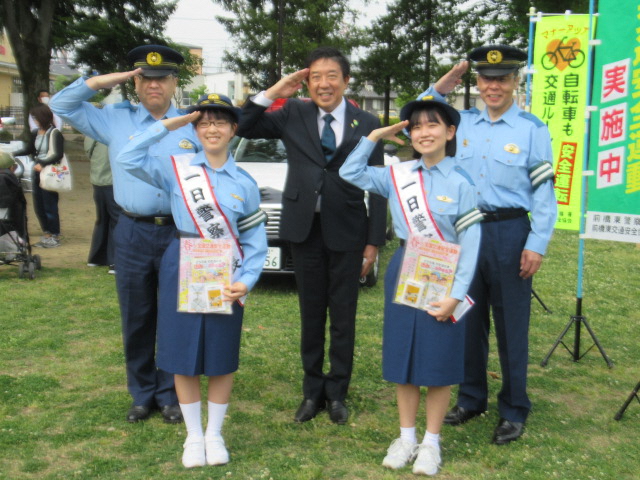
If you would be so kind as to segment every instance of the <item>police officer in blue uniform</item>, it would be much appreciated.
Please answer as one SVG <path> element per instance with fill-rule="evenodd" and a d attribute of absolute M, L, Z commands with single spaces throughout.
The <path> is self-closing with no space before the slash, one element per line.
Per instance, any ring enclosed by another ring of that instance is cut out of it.
<path fill-rule="evenodd" d="M 460 386 L 456 406 L 448 412 L 444 422 L 450 425 L 459 425 L 481 414 L 487 409 L 488 398 L 486 373 L 491 310 L 494 321 L 502 374 L 502 388 L 498 396 L 499 422 L 494 432 L 492 443 L 502 445 L 518 439 L 522 434 L 531 406 L 526 390 L 528 343 L 532 277 L 539 269 L 554 227 L 557 212 L 553 184 L 552 150 L 548 128 L 537 117 L 520 109 L 512 97 L 519 83 L 518 69 L 527 57 L 526 53 L 510 46 L 488 45 L 473 50 L 469 55 L 477 73 L 477 86 L 486 108 L 463 111 L 457 135 L 458 148 L 456 160 L 471 176 L 478 190 L 478 205 L 484 215 L 480 252 L 476 272 L 468 293 L 477 303 L 466 317 L 465 380 Z M 465 61 L 455 66 L 432 87 L 422 94 L 447 95 L 458 85 L 470 63 Z"/>
<path fill-rule="evenodd" d="M 155 358 L 159 265 L 166 247 L 175 236 L 176 229 L 171 215 L 170 194 L 136 178 L 115 162 L 120 151 L 133 135 L 146 129 L 160 119 L 178 116 L 180 112 L 172 105 L 171 100 L 177 86 L 178 67 L 184 60 L 181 54 L 169 47 L 158 45 L 144 45 L 131 50 L 127 57 L 134 70 L 79 79 L 54 96 L 50 103 L 51 109 L 80 132 L 108 146 L 113 178 L 115 200 L 123 210 L 115 231 L 116 283 L 121 311 L 128 389 L 133 401 L 125 419 L 131 423 L 146 419 L 154 409 L 159 408 L 166 423 L 182 423 L 172 375 L 157 368 Z M 149 148 L 150 155 L 170 168 L 170 155 L 199 151 L 199 143 L 191 128 L 185 128 L 171 132 Z M 126 101 L 99 109 L 88 102 L 101 88 L 109 89 L 133 78 L 140 104 L 134 105 Z"/>

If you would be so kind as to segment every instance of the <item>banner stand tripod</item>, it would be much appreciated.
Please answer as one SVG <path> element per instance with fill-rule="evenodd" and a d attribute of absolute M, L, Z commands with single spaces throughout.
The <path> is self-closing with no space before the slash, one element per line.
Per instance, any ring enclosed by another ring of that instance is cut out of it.
<path fill-rule="evenodd" d="M 590 101 L 588 97 L 585 113 L 584 149 L 583 154 L 583 171 L 580 210 L 580 232 L 578 250 L 578 271 L 576 305 L 576 314 L 572 316 L 548 353 L 541 362 L 542 367 L 546 366 L 551 355 L 561 343 L 572 356 L 574 363 L 578 361 L 592 349 L 595 344 L 609 367 L 613 368 L 613 363 L 608 357 L 586 319 L 582 314 L 582 295 L 584 260 L 585 213 L 587 200 L 587 182 L 589 153 L 590 114 L 594 110 L 590 105 Z M 594 344 L 585 351 L 582 355 L 580 354 L 581 330 L 583 324 L 593 340 Z M 572 351 L 562 340 L 570 328 L 575 325 L 575 333 Z M 587 59 L 587 70 L 590 71 L 593 60 L 593 46 L 600 42 L 595 41 L 590 33 L 589 49 Z M 589 21 L 589 31 L 593 33 L 594 0 L 590 0 L 589 5 L 590 16 Z M 533 11 L 530 15 L 530 43 L 533 38 Z M 587 75 L 586 90 L 590 96 L 591 90 L 591 75 Z M 531 48 L 529 54 L 529 65 L 531 65 Z"/>
<path fill-rule="evenodd" d="M 572 356 L 575 363 L 583 357 L 596 345 L 607 364 L 610 369 L 614 365 L 607 355 L 587 321 L 586 317 L 582 315 L 582 298 L 577 298 L 576 315 L 570 317 L 569 321 L 546 356 L 542 361 L 540 365 L 545 368 L 550 357 L 557 347 L 562 344 L 565 348 Z M 581 326 L 584 324 L 594 343 L 581 356 L 580 352 L 581 334 Z M 575 324 L 575 331 L 573 351 L 564 343 L 563 339 L 569 330 Z"/>
<path fill-rule="evenodd" d="M 619 421 L 622 417 L 626 409 L 634 398 L 640 403 L 640 397 L 638 393 L 640 390 L 640 381 L 638 383 L 627 399 L 623 405 L 613 418 Z"/>
<path fill-rule="evenodd" d="M 542 300 L 540 297 L 532 287 L 532 295 L 539 303 L 542 307 L 547 313 L 551 314 L 553 313 L 546 305 Z"/>

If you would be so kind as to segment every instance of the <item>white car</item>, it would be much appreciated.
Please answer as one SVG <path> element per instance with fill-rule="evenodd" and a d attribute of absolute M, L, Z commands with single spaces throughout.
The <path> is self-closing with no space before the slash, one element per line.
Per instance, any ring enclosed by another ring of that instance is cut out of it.
<path fill-rule="evenodd" d="M 287 153 L 283 143 L 277 139 L 248 139 L 236 137 L 230 149 L 237 164 L 251 175 L 258 184 L 261 196 L 261 207 L 268 215 L 266 230 L 269 250 L 263 271 L 265 273 L 277 273 L 294 274 L 293 262 L 288 242 L 280 238 L 279 229 L 282 207 L 282 195 L 287 173 Z M 361 286 L 373 286 L 377 282 L 378 274 L 378 259 L 368 275 L 360 279 Z"/>

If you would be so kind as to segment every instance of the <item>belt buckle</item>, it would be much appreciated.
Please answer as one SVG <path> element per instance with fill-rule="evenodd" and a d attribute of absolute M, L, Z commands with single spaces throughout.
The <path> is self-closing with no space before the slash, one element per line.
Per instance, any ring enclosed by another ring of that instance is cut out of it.
<path fill-rule="evenodd" d="M 166 218 L 164 217 L 154 217 L 154 224 L 158 226 L 164 226 L 166 223 Z"/>
<path fill-rule="evenodd" d="M 489 222 L 496 221 L 500 218 L 499 217 L 498 213 L 494 211 L 490 211 L 486 212 L 482 212 L 484 219 L 484 221 Z"/>

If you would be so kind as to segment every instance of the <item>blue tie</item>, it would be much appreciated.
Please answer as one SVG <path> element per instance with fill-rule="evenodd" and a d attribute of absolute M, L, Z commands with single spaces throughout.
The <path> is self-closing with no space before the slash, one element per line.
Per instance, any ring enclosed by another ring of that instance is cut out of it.
<path fill-rule="evenodd" d="M 329 161 L 335 153 L 336 147 L 336 139 L 335 134 L 333 130 L 330 125 L 334 118 L 331 114 L 327 114 L 322 117 L 325 123 L 322 132 L 321 139 L 321 143 L 324 155 L 326 160 Z"/>

